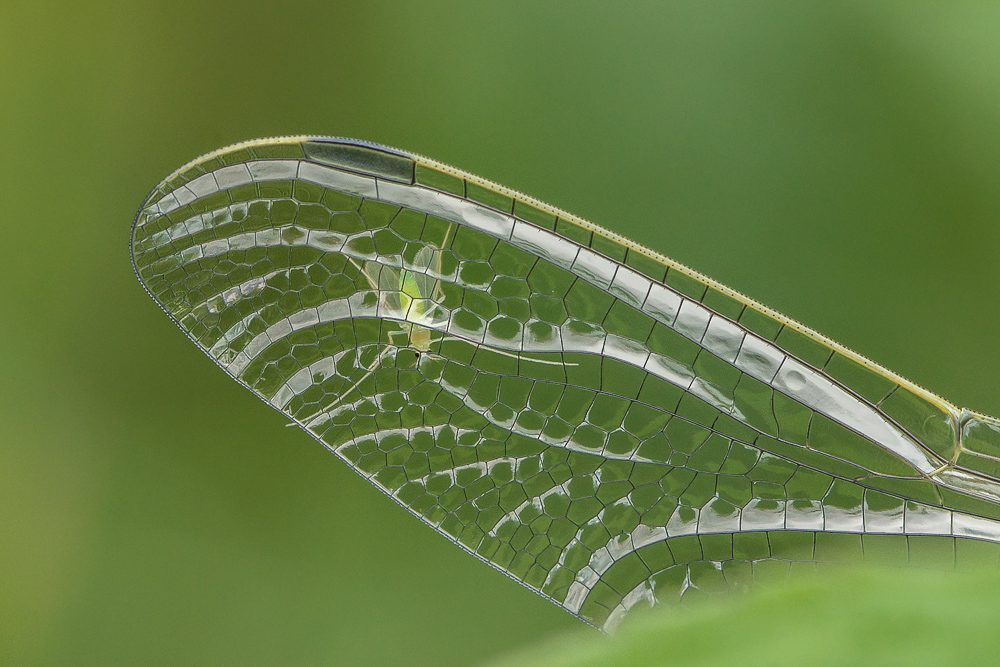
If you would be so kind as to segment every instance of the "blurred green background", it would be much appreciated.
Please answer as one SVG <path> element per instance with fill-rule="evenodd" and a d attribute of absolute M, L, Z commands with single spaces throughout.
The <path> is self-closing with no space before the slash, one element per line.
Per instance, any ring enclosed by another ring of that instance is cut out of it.
<path fill-rule="evenodd" d="M 206 151 L 240 140 L 277 134 L 318 133 L 364 138 L 422 153 L 537 196 L 655 248 L 821 331 L 959 404 L 998 415 L 1000 295 L 1000 6 L 993 2 L 585 2 L 407 3 L 290 1 L 42 2 L 0 4 L 0 569 L 0 663 L 19 665 L 210 665 L 471 664 L 581 625 L 574 618 L 460 551 L 407 514 L 227 377 L 171 324 L 134 280 L 126 249 L 130 222 L 148 190 L 176 167 Z"/>

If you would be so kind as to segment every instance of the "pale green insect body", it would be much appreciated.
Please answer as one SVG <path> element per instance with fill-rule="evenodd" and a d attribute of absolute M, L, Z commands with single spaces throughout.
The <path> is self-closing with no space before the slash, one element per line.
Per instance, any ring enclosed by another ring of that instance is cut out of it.
<path fill-rule="evenodd" d="M 239 381 L 303 427 L 366 478 L 454 542 L 590 623 L 610 629 L 635 604 L 665 602 L 735 587 L 827 562 L 885 557 L 896 562 L 1000 559 L 1000 424 L 992 418 L 961 410 L 847 349 L 658 254 L 555 208 L 420 156 L 348 140 L 296 137 L 247 143 L 203 157 L 165 181 L 144 205 L 133 230 L 133 258 L 142 283 L 197 344 Z"/>
<path fill-rule="evenodd" d="M 431 330 L 422 325 L 441 316 L 441 309 L 438 303 L 443 297 L 440 280 L 434 276 L 441 274 L 441 250 L 425 245 L 416 254 L 412 269 L 397 268 L 374 262 L 367 262 L 364 269 L 365 275 L 373 289 L 377 290 L 382 303 L 390 313 L 395 311 L 400 318 L 411 325 L 402 334 L 406 336 L 408 346 L 422 352 L 429 352 L 432 339 Z"/>

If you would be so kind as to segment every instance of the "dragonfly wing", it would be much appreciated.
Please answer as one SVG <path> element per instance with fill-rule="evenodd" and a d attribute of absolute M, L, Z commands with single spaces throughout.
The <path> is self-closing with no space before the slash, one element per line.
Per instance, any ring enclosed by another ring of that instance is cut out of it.
<path fill-rule="evenodd" d="M 300 137 L 254 142 L 218 152 L 184 167 L 158 186 L 141 209 L 132 232 L 133 261 L 144 286 L 180 326 L 230 374 L 293 419 L 314 414 L 316 404 L 336 406 L 336 418 L 309 421 L 306 430 L 391 497 L 450 539 L 581 618 L 609 629 L 635 604 L 676 601 L 696 591 L 712 592 L 787 573 L 796 564 L 858 559 L 888 550 L 938 549 L 953 561 L 969 538 L 994 549 L 1000 541 L 1000 422 L 958 408 L 844 348 L 681 265 L 574 216 L 473 176 L 405 152 L 341 140 Z M 379 358 L 396 372 L 361 376 L 353 349 L 384 350 L 401 320 L 382 294 L 434 300 L 435 316 L 420 326 L 440 341 Z M 291 222 L 254 203 L 257 195 L 228 184 L 295 180 L 295 191 L 311 192 Z M 307 286 L 294 306 L 276 307 L 266 287 Z M 398 271 L 401 240 L 420 245 L 411 271 Z M 247 265 L 248 247 L 267 259 L 269 274 L 257 278 Z M 233 220 L 208 243 L 190 233 Z M 400 207 L 416 215 L 417 225 L 388 224 Z M 293 357 L 286 339 L 302 331 Z M 421 182 L 426 170 L 434 170 L 434 188 Z M 405 430 L 397 405 L 405 402 Z"/>

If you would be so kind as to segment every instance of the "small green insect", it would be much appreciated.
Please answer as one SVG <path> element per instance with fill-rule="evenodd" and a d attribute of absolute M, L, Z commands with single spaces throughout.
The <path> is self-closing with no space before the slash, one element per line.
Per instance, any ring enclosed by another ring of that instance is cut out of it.
<path fill-rule="evenodd" d="M 440 302 L 444 296 L 440 279 L 442 263 L 442 249 L 429 245 L 422 245 L 416 254 L 410 268 L 398 268 L 367 260 L 362 267 L 355 259 L 350 260 L 363 274 L 385 308 L 400 315 L 405 326 L 398 333 L 404 334 L 406 340 L 405 345 L 419 352 L 427 352 L 431 350 L 432 330 L 422 325 L 441 316 Z M 449 225 L 442 245 L 446 246 L 454 225 Z"/>

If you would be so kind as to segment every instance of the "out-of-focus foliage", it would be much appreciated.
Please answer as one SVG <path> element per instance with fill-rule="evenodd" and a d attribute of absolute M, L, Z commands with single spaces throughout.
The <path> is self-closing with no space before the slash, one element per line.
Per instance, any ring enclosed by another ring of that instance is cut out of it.
<path fill-rule="evenodd" d="M 995 572 L 942 573 L 899 569 L 867 569 L 795 582 L 739 599 L 704 600 L 687 608 L 671 611 L 658 608 L 625 624 L 614 640 L 577 631 L 556 637 L 541 646 L 522 650 L 490 663 L 488 667 L 604 667 L 608 665 L 708 667 L 722 664 L 755 667 L 870 665 L 887 666 L 990 664 L 1000 649 L 1000 639 L 995 631 L 1000 618 L 996 603 L 1000 590 L 1000 581 Z"/>

